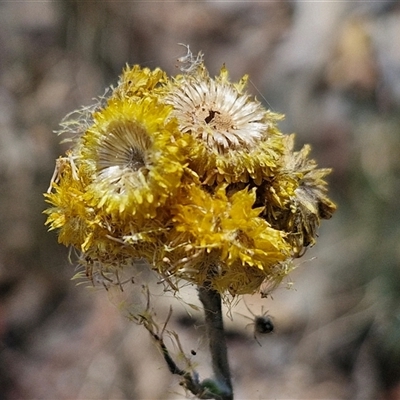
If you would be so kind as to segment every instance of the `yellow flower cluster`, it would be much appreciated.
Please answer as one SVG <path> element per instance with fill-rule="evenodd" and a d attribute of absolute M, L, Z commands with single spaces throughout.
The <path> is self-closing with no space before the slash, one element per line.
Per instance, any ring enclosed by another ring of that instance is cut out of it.
<path fill-rule="evenodd" d="M 293 149 L 294 136 L 282 135 L 276 124 L 283 116 L 269 111 L 245 92 L 247 76 L 237 83 L 230 82 L 226 68 L 222 68 L 219 77 L 211 78 L 202 62 L 198 62 L 174 78 L 170 78 L 160 69 L 151 70 L 137 66 L 126 67 L 116 88 L 94 108 L 82 110 L 77 119 L 64 122 L 64 131 L 70 131 L 75 137 L 72 147 L 65 156 L 57 160 L 55 173 L 46 200 L 52 205 L 45 211 L 50 229 L 59 229 L 59 242 L 74 247 L 81 253 L 80 262 L 86 266 L 88 277 L 94 272 L 104 275 L 118 273 L 126 267 L 145 262 L 175 288 L 182 279 L 197 285 L 209 285 L 222 294 L 227 292 L 233 295 L 256 292 L 264 282 L 274 287 L 290 272 L 293 258 L 301 256 L 307 247 L 315 243 L 316 231 L 321 219 L 330 218 L 336 207 L 326 196 L 327 187 L 324 177 L 331 171 L 317 168 L 313 160 L 308 159 L 309 146 L 296 153 Z"/>

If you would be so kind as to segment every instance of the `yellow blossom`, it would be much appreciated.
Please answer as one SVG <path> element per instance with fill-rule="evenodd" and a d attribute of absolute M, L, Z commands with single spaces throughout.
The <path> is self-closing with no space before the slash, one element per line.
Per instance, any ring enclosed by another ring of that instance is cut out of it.
<path fill-rule="evenodd" d="M 161 69 L 152 70 L 137 66 L 125 68 L 116 88 L 92 107 L 86 107 L 62 122 L 63 131 L 76 136 L 67 155 L 58 160 L 50 191 L 45 196 L 51 206 L 45 211 L 50 229 L 58 229 L 60 243 L 74 247 L 80 252 L 79 261 L 91 281 L 120 283 L 120 276 L 133 265 L 149 265 L 176 291 L 181 280 L 200 286 L 210 286 L 222 294 L 236 295 L 274 289 L 293 268 L 292 259 L 303 254 L 307 247 L 314 244 L 320 220 L 330 218 L 336 207 L 328 198 L 325 177 L 331 170 L 317 168 L 315 161 L 308 158 L 310 147 L 306 146 L 298 152 L 294 151 L 294 135 L 286 136 L 279 131 L 277 124 L 283 116 L 269 111 L 245 92 L 247 75 L 236 83 L 230 82 L 227 69 L 223 67 L 218 76 L 212 79 L 205 68 L 201 54 L 194 58 L 188 48 L 187 62 L 191 65 L 181 69 L 183 73 L 171 80 Z"/>
<path fill-rule="evenodd" d="M 181 278 L 190 280 L 200 285 L 208 281 L 222 292 L 228 290 L 232 293 L 243 293 L 255 291 L 262 281 L 270 276 L 270 267 L 289 258 L 290 254 L 290 247 L 285 240 L 285 235 L 273 228 L 263 219 L 259 217 L 261 209 L 253 208 L 255 197 L 255 191 L 241 190 L 228 197 L 225 185 L 218 188 L 215 193 L 210 193 L 196 185 L 191 185 L 182 193 L 181 197 L 172 210 L 173 216 L 173 227 L 169 235 L 171 239 L 168 246 L 170 250 L 168 258 L 175 266 L 175 270 L 170 272 Z"/>
<path fill-rule="evenodd" d="M 113 91 L 111 98 L 121 100 L 131 100 L 136 101 L 136 99 L 148 96 L 152 96 L 161 86 L 167 82 L 167 78 L 166 73 L 159 68 L 152 70 L 148 68 L 142 68 L 138 65 L 134 65 L 133 67 L 126 66 L 119 80 L 118 85 Z"/>
<path fill-rule="evenodd" d="M 53 205 L 44 212 L 49 215 L 46 224 L 50 224 L 50 229 L 59 229 L 59 242 L 65 245 L 72 245 L 80 248 L 83 243 L 87 241 L 89 237 L 93 235 L 93 231 L 90 226 L 90 222 L 95 218 L 95 211 L 85 203 L 83 199 L 88 182 L 90 179 L 82 167 L 79 172 L 75 166 L 70 163 L 69 158 L 59 158 L 59 164 L 63 170 L 59 172 L 58 183 L 54 183 L 52 192 L 45 194 L 46 201 Z"/>
<path fill-rule="evenodd" d="M 179 186 L 184 167 L 184 161 L 183 152 L 186 144 L 183 138 L 178 138 L 177 124 L 175 119 L 167 118 L 171 110 L 170 106 L 161 104 L 152 99 L 145 98 L 136 102 L 129 102 L 121 100 L 110 100 L 108 106 L 94 114 L 94 123 L 81 138 L 79 145 L 80 158 L 93 165 L 93 180 L 86 193 L 86 200 L 100 209 L 104 206 L 106 213 L 129 215 L 139 214 L 145 218 L 151 218 L 155 216 L 157 208 L 161 206 L 174 192 Z"/>

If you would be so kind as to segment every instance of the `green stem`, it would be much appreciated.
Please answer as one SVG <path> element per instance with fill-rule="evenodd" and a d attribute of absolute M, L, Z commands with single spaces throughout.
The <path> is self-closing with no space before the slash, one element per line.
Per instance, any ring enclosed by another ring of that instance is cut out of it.
<path fill-rule="evenodd" d="M 233 400 L 233 391 L 227 354 L 227 347 L 225 337 L 221 304 L 221 297 L 218 292 L 206 286 L 204 287 L 199 287 L 199 298 L 203 305 L 205 314 L 206 333 L 209 340 L 209 344 L 212 360 L 212 365 L 215 378 L 215 383 L 218 388 L 219 395 L 218 399 L 225 400 Z"/>

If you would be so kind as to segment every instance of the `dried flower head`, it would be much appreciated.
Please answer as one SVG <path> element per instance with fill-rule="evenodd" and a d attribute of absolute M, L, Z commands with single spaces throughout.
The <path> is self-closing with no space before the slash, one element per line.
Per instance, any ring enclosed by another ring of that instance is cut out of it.
<path fill-rule="evenodd" d="M 193 168 L 207 184 L 218 182 L 248 182 L 249 178 L 260 180 L 262 176 L 269 175 L 276 165 L 283 149 L 282 142 L 282 136 L 275 126 L 277 122 L 282 116 L 268 111 L 257 101 L 244 92 L 248 77 L 244 77 L 236 84 L 230 82 L 227 69 L 223 66 L 219 76 L 212 80 L 203 64 L 190 74 L 177 76 L 174 81 L 168 86 L 165 98 L 165 102 L 172 105 L 174 109 L 172 114 L 178 119 L 180 130 L 193 136 L 196 144 L 190 155 L 191 164 Z"/>
<path fill-rule="evenodd" d="M 132 265 L 147 263 L 175 291 L 182 281 L 234 295 L 253 293 L 262 287 L 275 288 L 293 268 L 292 259 L 301 255 L 308 246 L 314 244 L 320 220 L 331 216 L 336 206 L 327 198 L 325 177 L 330 170 L 317 168 L 313 160 L 308 159 L 309 146 L 298 152 L 293 151 L 294 136 L 284 136 L 276 126 L 282 116 L 265 109 L 260 103 L 245 92 L 246 76 L 237 83 L 231 83 L 225 66 L 216 78 L 211 78 L 204 65 L 201 53 L 195 58 L 187 47 L 188 53 L 181 61 L 187 64 L 178 76 L 171 80 L 161 69 L 151 70 L 137 66 L 125 69 L 117 86 L 93 108 L 86 108 L 75 121 L 64 121 L 64 129 L 76 136 L 68 155 L 58 160 L 50 191 L 45 195 L 51 206 L 46 211 L 50 228 L 59 230 L 59 241 L 78 250 L 88 277 L 98 276 L 101 282 L 121 282 L 120 276 Z"/>
<path fill-rule="evenodd" d="M 327 182 L 323 179 L 332 171 L 328 169 L 318 169 L 315 160 L 309 159 L 310 146 L 306 145 L 298 152 L 293 151 L 294 145 L 294 135 L 285 136 L 285 151 L 281 161 L 281 166 L 271 181 L 263 182 L 258 189 L 257 204 L 264 206 L 263 216 L 275 228 L 288 233 L 288 239 L 292 246 L 292 253 L 294 257 L 302 256 L 308 246 L 315 244 L 317 232 L 321 219 L 330 219 L 336 208 L 334 204 L 327 196 Z"/>

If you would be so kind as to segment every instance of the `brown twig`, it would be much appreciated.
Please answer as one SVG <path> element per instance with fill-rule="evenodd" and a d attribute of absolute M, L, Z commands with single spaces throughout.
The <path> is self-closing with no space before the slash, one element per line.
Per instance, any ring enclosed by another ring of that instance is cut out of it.
<path fill-rule="evenodd" d="M 173 359 L 163 339 L 163 335 L 167 331 L 166 328 L 172 314 L 172 308 L 170 308 L 167 318 L 161 330 L 155 322 L 150 311 L 150 295 L 147 289 L 147 305 L 146 312 L 133 318 L 138 323 L 144 326 L 156 343 L 161 352 L 170 372 L 183 378 L 181 385 L 183 386 L 200 399 L 233 400 L 233 393 L 227 356 L 227 349 L 224 331 L 221 304 L 221 298 L 218 292 L 205 287 L 199 287 L 199 298 L 203 305 L 205 314 L 205 325 L 211 353 L 213 371 L 215 376 L 214 379 L 206 379 L 200 382 L 198 374 L 193 370 L 187 358 L 190 370 L 186 370 L 179 367 Z M 176 337 L 178 343 L 178 347 L 182 350 L 176 334 L 172 335 Z"/>

